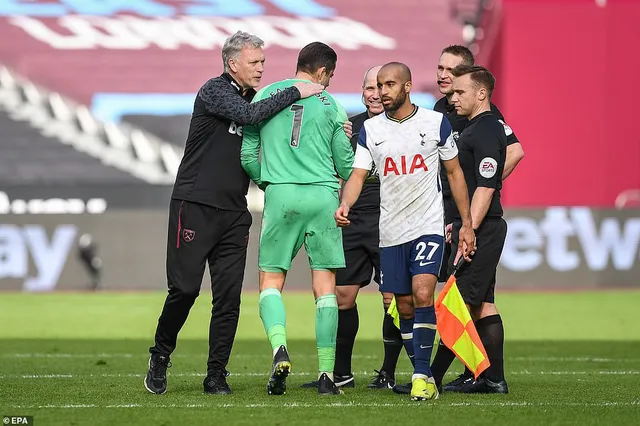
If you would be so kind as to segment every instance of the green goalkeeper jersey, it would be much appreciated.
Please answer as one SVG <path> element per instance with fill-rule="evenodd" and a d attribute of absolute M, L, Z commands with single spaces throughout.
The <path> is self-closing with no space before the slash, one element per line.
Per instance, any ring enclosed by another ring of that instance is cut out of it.
<path fill-rule="evenodd" d="M 245 125 L 243 131 L 243 141 L 241 153 L 242 165 L 251 179 L 261 187 L 267 184 L 316 184 L 329 186 L 335 189 L 339 187 L 338 177 L 347 180 L 351 173 L 354 156 L 353 149 L 343 129 L 347 116 L 344 110 L 329 93 L 323 90 L 322 94 L 300 100 L 270 118 L 256 125 Z M 288 79 L 267 86 L 259 91 L 252 101 L 257 102 L 304 80 Z M 258 158 L 261 146 L 262 150 L 261 163 Z"/>

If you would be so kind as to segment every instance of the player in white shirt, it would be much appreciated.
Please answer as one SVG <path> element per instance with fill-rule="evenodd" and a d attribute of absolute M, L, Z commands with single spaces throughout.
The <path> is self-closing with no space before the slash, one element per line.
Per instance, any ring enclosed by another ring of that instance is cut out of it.
<path fill-rule="evenodd" d="M 443 160 L 454 197 L 462 218 L 458 250 L 468 261 L 475 249 L 475 236 L 472 228 L 467 187 L 457 157 L 457 150 L 448 120 L 440 113 L 415 106 L 410 102 L 411 76 L 409 68 L 402 63 L 392 62 L 382 67 L 377 76 L 379 90 L 385 112 L 366 121 L 360 133 L 352 174 L 342 190 L 341 203 L 335 215 L 338 226 L 347 226 L 349 209 L 357 199 L 370 169 L 374 166 L 378 169 L 381 185 L 380 245 L 381 249 L 381 291 L 394 293 L 400 317 L 400 326 L 405 348 L 414 362 L 411 396 L 415 401 L 438 398 L 438 391 L 429 366 L 436 329 L 436 320 L 434 308 L 434 292 L 443 254 L 444 240 L 444 215 L 439 172 L 439 161 Z"/>

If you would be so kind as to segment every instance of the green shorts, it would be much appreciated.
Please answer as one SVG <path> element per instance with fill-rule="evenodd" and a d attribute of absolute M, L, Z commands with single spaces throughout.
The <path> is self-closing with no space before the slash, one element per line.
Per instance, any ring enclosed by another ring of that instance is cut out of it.
<path fill-rule="evenodd" d="M 312 270 L 329 270 L 345 267 L 341 228 L 337 227 L 334 216 L 339 203 L 337 190 L 326 186 L 316 185 L 272 184 L 266 187 L 258 260 L 259 270 L 266 272 L 282 272 L 290 270 L 293 260 L 304 243 Z"/>

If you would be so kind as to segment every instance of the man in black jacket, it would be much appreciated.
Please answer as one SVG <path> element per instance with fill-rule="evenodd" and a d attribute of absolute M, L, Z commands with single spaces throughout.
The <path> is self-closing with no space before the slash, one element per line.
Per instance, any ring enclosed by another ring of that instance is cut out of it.
<path fill-rule="evenodd" d="M 260 82 L 264 68 L 263 40 L 244 32 L 238 32 L 226 40 L 222 50 L 224 73 L 220 76 L 209 80 L 200 89 L 196 97 L 184 154 L 179 168 L 170 203 L 167 252 L 167 270 L 168 292 L 155 334 L 155 344 L 150 349 L 149 369 L 144 384 L 151 393 L 162 394 L 167 389 L 166 370 L 170 365 L 170 356 L 176 347 L 177 337 L 200 290 L 206 262 L 208 262 L 211 275 L 213 305 L 209 335 L 209 352 L 206 377 L 203 383 L 205 393 L 226 394 L 232 392 L 226 381 L 228 362 L 238 323 L 241 290 L 246 260 L 246 253 L 252 219 L 247 207 L 246 197 L 250 181 L 240 163 L 243 124 L 255 124 L 270 117 L 300 99 L 320 93 L 324 87 L 314 84 L 300 83 L 260 102 L 250 103 Z"/>

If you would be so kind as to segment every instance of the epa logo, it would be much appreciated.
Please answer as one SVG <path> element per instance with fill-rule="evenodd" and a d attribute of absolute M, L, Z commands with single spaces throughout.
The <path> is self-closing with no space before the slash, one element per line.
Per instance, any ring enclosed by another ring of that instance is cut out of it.
<path fill-rule="evenodd" d="M 33 425 L 33 417 L 31 416 L 4 416 L 3 419 L 3 424 L 6 425 Z"/>
<path fill-rule="evenodd" d="M 237 134 L 237 135 L 242 137 L 243 135 L 243 126 L 239 125 L 238 125 L 233 121 L 231 121 L 230 125 L 228 130 L 230 134 Z"/>

